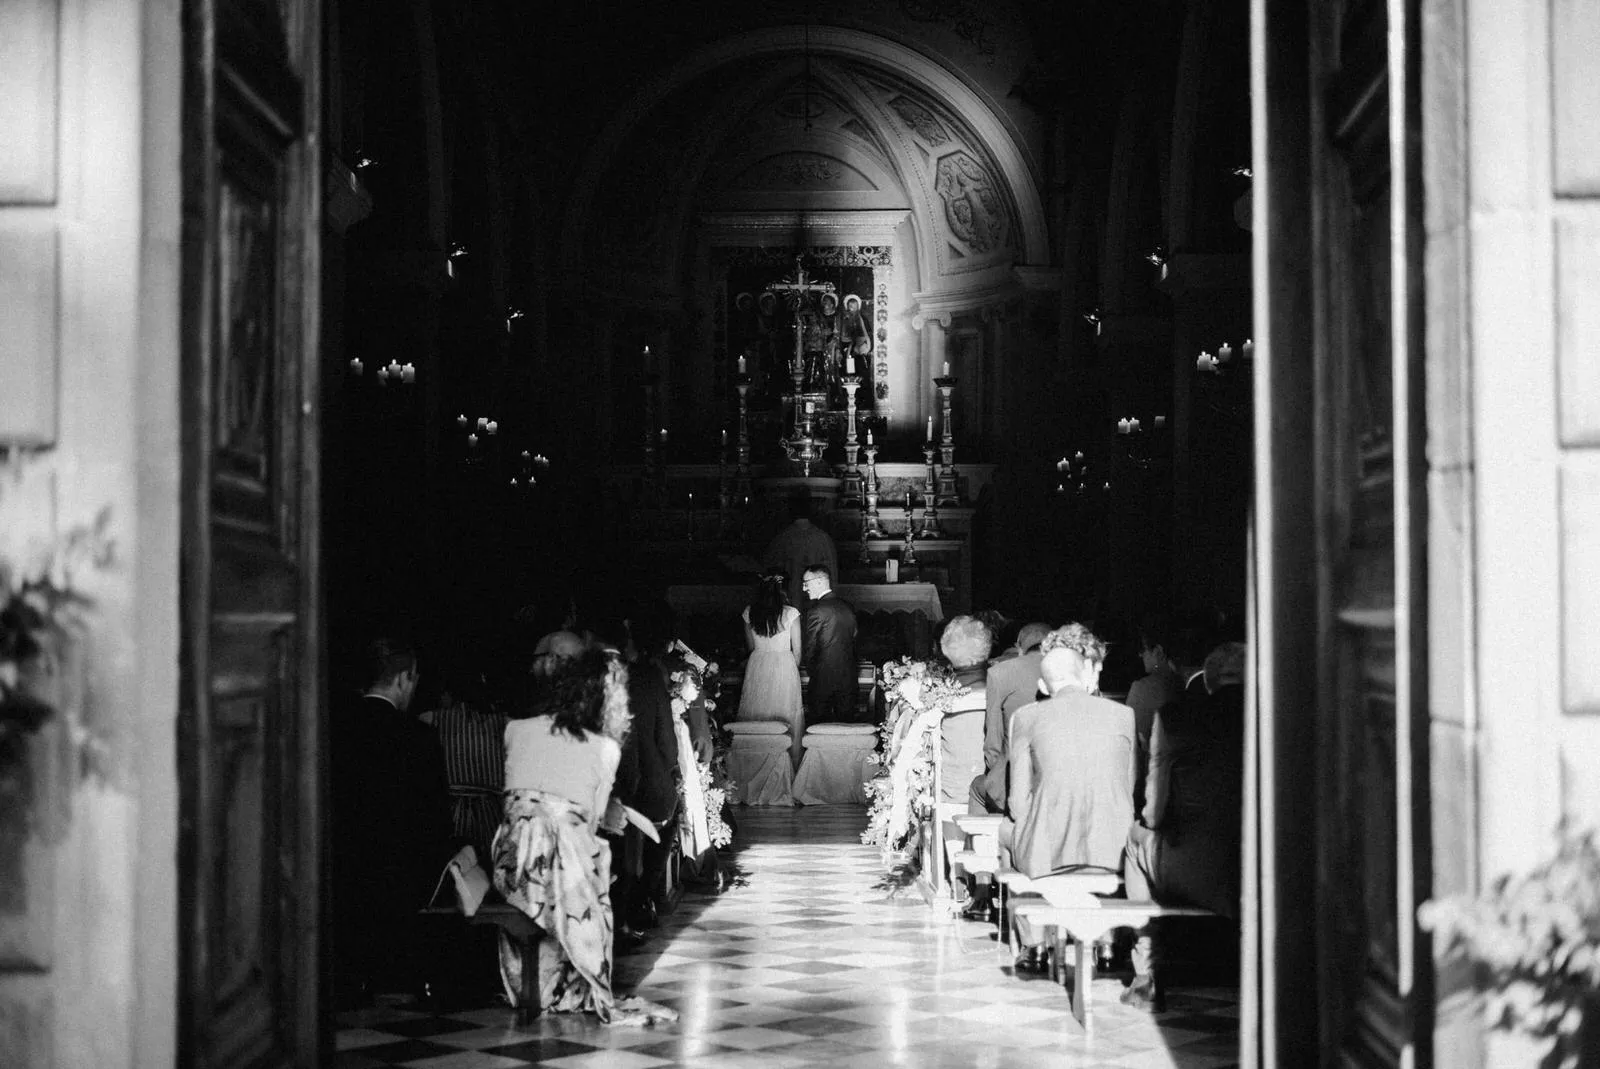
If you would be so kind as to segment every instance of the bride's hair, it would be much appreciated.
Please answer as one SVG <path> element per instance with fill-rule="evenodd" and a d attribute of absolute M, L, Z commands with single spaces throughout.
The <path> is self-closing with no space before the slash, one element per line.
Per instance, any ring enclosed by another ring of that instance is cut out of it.
<path fill-rule="evenodd" d="M 787 602 L 785 591 L 786 577 L 779 573 L 772 573 L 763 576 L 757 585 L 750 607 L 750 626 L 755 633 L 764 637 L 776 635 L 780 629 L 784 609 Z"/>

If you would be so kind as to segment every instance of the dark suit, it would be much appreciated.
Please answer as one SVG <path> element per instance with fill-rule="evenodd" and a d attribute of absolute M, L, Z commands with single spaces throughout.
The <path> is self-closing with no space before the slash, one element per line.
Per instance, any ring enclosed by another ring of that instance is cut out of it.
<path fill-rule="evenodd" d="M 1019 708 L 1034 701 L 1038 694 L 1042 653 L 1035 649 L 1009 659 L 998 661 L 990 667 L 986 680 L 986 707 L 983 752 L 985 772 L 973 781 L 971 801 L 987 812 L 1000 813 L 1005 811 L 1008 788 L 1007 770 L 1011 716 Z"/>
<path fill-rule="evenodd" d="M 613 790 L 616 798 L 659 824 L 666 821 L 675 813 L 678 797 L 676 783 L 678 764 L 678 748 L 670 699 L 662 669 L 653 660 L 641 659 L 628 666 L 628 700 L 632 720 L 630 732 L 624 742 Z"/>
<path fill-rule="evenodd" d="M 856 632 L 856 621 L 852 607 L 836 594 L 830 592 L 811 603 L 804 615 L 804 657 L 809 673 L 807 724 L 855 721 L 856 715 L 857 668 L 853 645 Z"/>
<path fill-rule="evenodd" d="M 347 980 L 373 982 L 379 990 L 401 990 L 420 979 L 415 920 L 454 849 L 445 761 L 434 730 L 380 697 L 366 696 L 335 711 L 330 730 L 334 895 L 338 963 Z"/>
<path fill-rule="evenodd" d="M 1244 726 L 1242 686 L 1230 685 L 1212 694 L 1186 692 L 1183 699 L 1158 713 L 1150 772 L 1151 804 L 1146 810 L 1153 829 L 1135 829 L 1129 842 L 1128 896 L 1203 907 L 1228 917 L 1239 916 Z"/>

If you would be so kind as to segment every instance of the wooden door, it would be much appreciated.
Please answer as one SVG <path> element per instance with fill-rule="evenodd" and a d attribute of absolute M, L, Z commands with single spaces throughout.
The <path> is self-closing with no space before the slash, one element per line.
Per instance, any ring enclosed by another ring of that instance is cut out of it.
<path fill-rule="evenodd" d="M 180 853 L 180 1064 L 206 1067 L 309 1066 L 318 1060 L 319 807 L 320 613 L 316 553 L 317 270 L 320 226 L 318 156 L 320 24 L 316 0 L 186 0 L 185 31 L 183 242 L 184 300 L 183 702 L 180 716 L 181 820 Z"/>
<path fill-rule="evenodd" d="M 1410 409 L 1423 355 L 1412 334 L 1421 324 L 1413 211 L 1411 141 L 1392 136 L 1406 81 L 1404 38 L 1390 36 L 1391 19 L 1405 19 L 1405 3 L 1347 0 L 1321 22 L 1318 35 L 1323 117 L 1321 143 L 1314 146 L 1319 226 L 1315 271 L 1318 371 L 1319 671 L 1317 712 L 1319 997 L 1325 1063 L 1354 1066 L 1410 1065 L 1428 1046 L 1417 1016 L 1426 1016 L 1414 946 L 1415 906 L 1427 895 L 1426 830 L 1429 825 L 1426 767 L 1426 700 L 1421 688 L 1423 631 L 1411 613 L 1425 521 L 1414 461 L 1421 457 L 1422 425 Z"/>

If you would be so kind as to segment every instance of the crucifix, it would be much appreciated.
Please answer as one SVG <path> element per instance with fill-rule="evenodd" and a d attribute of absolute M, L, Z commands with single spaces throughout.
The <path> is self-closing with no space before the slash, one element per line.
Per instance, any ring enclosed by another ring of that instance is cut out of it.
<path fill-rule="evenodd" d="M 808 282 L 801 255 L 795 256 L 796 268 L 795 278 L 767 284 L 767 291 L 788 296 L 788 302 L 795 312 L 795 349 L 790 372 L 795 381 L 795 391 L 797 395 L 802 392 L 805 375 L 803 322 L 801 314 L 808 296 L 835 292 L 834 284 L 827 282 Z M 813 390 L 817 384 L 812 382 Z"/>

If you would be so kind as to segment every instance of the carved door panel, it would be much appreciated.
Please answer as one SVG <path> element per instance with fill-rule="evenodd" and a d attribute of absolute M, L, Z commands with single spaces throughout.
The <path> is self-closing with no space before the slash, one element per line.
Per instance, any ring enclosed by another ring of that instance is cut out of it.
<path fill-rule="evenodd" d="M 184 311 L 184 699 L 179 728 L 182 787 L 180 1062 L 189 1067 L 313 1066 L 318 1056 L 319 818 L 319 600 L 315 556 L 315 429 L 318 197 L 314 147 L 318 108 L 319 18 L 314 0 L 278 3 L 255 0 L 192 0 L 185 4 Z"/>
<path fill-rule="evenodd" d="M 1412 851 L 1427 825 L 1426 776 L 1415 790 L 1413 726 L 1426 712 L 1414 688 L 1401 685 L 1402 672 L 1422 655 L 1397 628 L 1397 605 L 1403 600 L 1396 565 L 1408 559 L 1412 479 L 1404 467 L 1409 437 L 1421 432 L 1396 403 L 1397 367 L 1403 377 L 1420 352 L 1395 343 L 1395 322 L 1411 322 L 1408 261 L 1395 258 L 1394 213 L 1407 169 L 1392 156 L 1390 23 L 1384 3 L 1353 0 L 1327 26 L 1334 38 L 1326 54 L 1336 62 L 1324 101 L 1331 144 L 1324 147 L 1321 191 L 1324 226 L 1318 265 L 1321 280 L 1324 419 L 1322 438 L 1323 589 L 1320 796 L 1322 805 L 1319 857 L 1323 1034 L 1337 1050 L 1328 1061 L 1349 1066 L 1397 1066 L 1411 1059 L 1417 982 L 1410 948 L 1420 873 Z"/>

